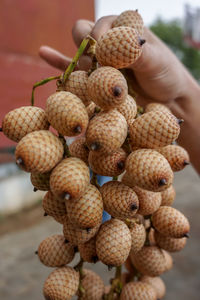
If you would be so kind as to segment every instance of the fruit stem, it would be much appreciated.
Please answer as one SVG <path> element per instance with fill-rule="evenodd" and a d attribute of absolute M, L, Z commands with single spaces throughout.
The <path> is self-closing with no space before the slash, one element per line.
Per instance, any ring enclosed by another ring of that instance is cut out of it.
<path fill-rule="evenodd" d="M 117 181 L 118 180 L 118 176 L 113 176 L 112 180 L 113 178 L 113 181 Z"/>
<path fill-rule="evenodd" d="M 60 76 L 51 76 L 53 77 L 49 77 L 42 80 L 38 82 L 37 82 L 33 85 L 32 92 L 31 101 L 31 105 L 34 106 L 34 93 L 36 88 L 49 82 L 50 81 L 58 79 L 60 79 Z"/>
<path fill-rule="evenodd" d="M 88 44 L 89 41 L 91 45 L 94 43 L 94 39 L 88 35 L 81 43 L 74 57 L 69 65 L 65 71 L 62 78 L 62 86 L 64 87 L 66 82 L 70 75 L 72 73 L 76 66 L 78 62 L 78 61 L 85 50 Z"/>
<path fill-rule="evenodd" d="M 63 135 L 59 134 L 59 137 L 62 143 L 63 143 L 64 151 L 63 157 L 65 158 L 66 157 L 71 157 L 71 155 L 69 149 L 69 148 Z"/>
<path fill-rule="evenodd" d="M 79 286 L 78 290 L 80 294 L 80 297 L 84 295 L 85 291 L 85 289 L 83 287 L 81 282 L 84 277 L 83 270 L 83 264 L 84 262 L 82 258 L 80 258 L 80 260 L 77 265 L 74 266 L 74 268 L 78 273 L 79 271 L 80 278 L 79 282 Z"/>
<path fill-rule="evenodd" d="M 94 172 L 92 172 L 92 177 L 90 181 L 90 183 L 97 187 L 99 190 L 100 186 L 98 183 L 97 178 L 97 174 Z"/>

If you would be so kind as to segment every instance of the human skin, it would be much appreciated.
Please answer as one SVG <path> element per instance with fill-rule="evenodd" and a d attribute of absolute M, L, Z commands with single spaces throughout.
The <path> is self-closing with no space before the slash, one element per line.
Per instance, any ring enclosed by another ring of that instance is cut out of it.
<path fill-rule="evenodd" d="M 147 28 L 145 28 L 143 38 L 147 41 L 142 47 L 143 51 L 141 56 L 133 65 L 128 66 L 133 72 L 133 88 L 137 95 L 136 100 L 138 104 L 144 106 L 151 102 L 159 102 L 168 106 L 176 117 L 185 121 L 181 126 L 181 132 L 178 141 L 179 145 L 183 146 L 188 152 L 190 156 L 190 161 L 198 173 L 200 173 L 200 87 L 192 76 L 167 46 Z M 78 47 L 86 35 L 89 34 L 97 40 L 106 32 L 110 29 L 113 22 L 117 16 L 108 16 L 100 19 L 95 23 L 85 20 L 80 20 L 75 23 L 72 31 L 73 39 Z M 65 56 L 54 49 L 46 46 L 42 46 L 39 52 L 40 56 L 51 65 L 61 70 L 65 70 L 67 66 L 71 62 L 71 58 Z M 78 67 L 80 69 L 88 70 L 91 62 L 89 57 L 85 55 L 80 59 Z"/>

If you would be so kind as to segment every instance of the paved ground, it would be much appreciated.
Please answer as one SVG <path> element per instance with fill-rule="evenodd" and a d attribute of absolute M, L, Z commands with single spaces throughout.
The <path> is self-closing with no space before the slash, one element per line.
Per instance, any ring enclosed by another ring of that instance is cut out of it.
<path fill-rule="evenodd" d="M 49 235 L 61 232 L 61 226 L 48 217 L 42 219 L 42 209 L 38 208 L 35 213 L 30 216 L 36 220 L 28 225 L 27 218 L 24 214 L 24 220 L 26 220 L 25 227 L 18 224 L 16 230 L 8 227 L 11 232 L 5 234 L 5 230 L 1 232 L 0 241 L 0 291 L 1 299 L 8 300 L 31 300 L 42 299 L 42 286 L 45 279 L 50 272 L 50 270 L 39 263 L 37 256 L 34 253 L 40 241 Z M 185 170 L 176 174 L 175 183 L 177 194 L 176 202 L 174 206 L 180 209 L 189 218 L 191 225 L 191 231 L 187 246 L 183 251 L 174 255 L 174 268 L 170 272 L 163 276 L 167 286 L 167 294 L 164 300 L 200 300 L 200 294 L 200 236 L 200 179 L 190 166 Z M 108 283 L 108 277 L 113 273 L 107 271 L 106 267 L 98 263 L 93 267 L 104 279 Z M 17 223 L 21 223 L 21 218 L 17 218 Z M 13 227 L 16 222 L 13 221 Z M 76 256 L 75 261 L 79 258 Z M 72 264 L 74 266 L 75 260 Z"/>

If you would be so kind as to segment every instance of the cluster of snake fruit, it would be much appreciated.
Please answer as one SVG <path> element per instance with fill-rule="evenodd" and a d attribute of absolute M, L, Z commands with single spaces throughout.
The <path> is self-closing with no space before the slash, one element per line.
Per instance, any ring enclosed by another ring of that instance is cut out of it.
<path fill-rule="evenodd" d="M 60 77 L 57 91 L 47 98 L 45 110 L 35 106 L 20 107 L 8 113 L 4 118 L 2 124 L 2 132 L 13 141 L 18 142 L 15 153 L 17 165 L 25 171 L 31 173 L 31 181 L 35 190 L 47 191 L 42 202 L 45 214 L 52 217 L 63 226 L 62 234 L 52 235 L 41 242 L 36 252 L 41 262 L 46 266 L 54 268 L 44 283 L 43 292 L 45 299 L 58 300 L 67 300 L 77 295 L 78 299 L 98 300 L 102 299 L 139 300 L 152 300 L 164 298 L 165 292 L 165 284 L 159 276 L 172 268 L 173 263 L 170 252 L 180 251 L 185 246 L 190 226 L 186 217 L 179 211 L 171 206 L 175 197 L 175 191 L 173 185 L 174 172 L 182 170 L 189 162 L 188 152 L 175 143 L 179 135 L 181 120 L 177 119 L 165 105 L 150 102 L 143 110 L 139 109 L 134 98 L 130 94 L 126 78 L 122 70 L 135 62 L 141 56 L 143 44 L 143 21 L 137 10 L 123 12 L 113 23 L 113 27 L 96 42 L 93 51 L 93 68 L 89 71 L 75 71 L 68 73 L 67 80 L 62 80 L 65 76 Z M 98 260 L 109 267 L 116 267 L 116 275 L 111 280 L 110 286 L 106 286 L 98 274 L 83 267 L 84 262 L 96 263 Z M 113 178 L 100 187 L 97 181 L 96 174 Z M 80 253 L 80 263 L 74 267 L 66 265 L 72 262 L 76 252 Z M 110 214 L 111 218 L 102 223 L 103 210 Z M 65 137 L 77 137 L 68 147 Z M 58 132 L 54 134 L 49 129 L 50 124 Z M 123 264 L 127 267 L 125 273 L 120 269 Z"/>

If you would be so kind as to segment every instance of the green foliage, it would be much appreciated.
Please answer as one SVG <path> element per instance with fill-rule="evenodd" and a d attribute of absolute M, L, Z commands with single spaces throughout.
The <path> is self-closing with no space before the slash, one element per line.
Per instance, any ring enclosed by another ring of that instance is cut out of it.
<path fill-rule="evenodd" d="M 183 30 L 179 20 L 165 21 L 159 18 L 150 26 L 150 29 L 161 39 L 167 44 L 178 57 L 187 68 L 197 80 L 200 80 L 200 51 L 189 46 L 185 43 L 184 39 Z"/>

